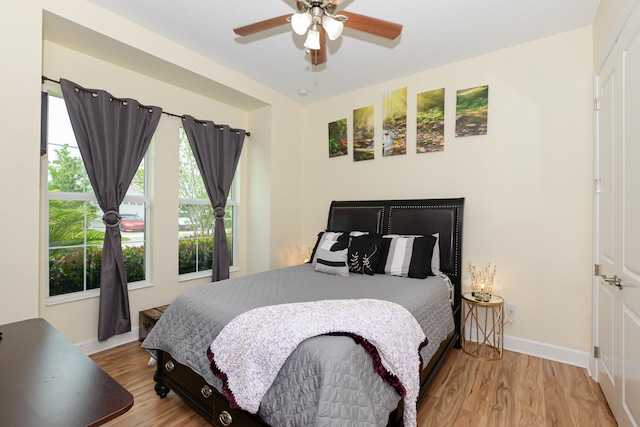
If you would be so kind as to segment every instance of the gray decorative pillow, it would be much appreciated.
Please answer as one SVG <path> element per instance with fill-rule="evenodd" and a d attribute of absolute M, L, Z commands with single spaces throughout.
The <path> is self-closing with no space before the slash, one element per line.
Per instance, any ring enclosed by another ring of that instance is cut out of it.
<path fill-rule="evenodd" d="M 315 270 L 320 272 L 342 276 L 349 276 L 349 269 L 347 263 L 348 250 L 346 242 L 326 240 L 319 243 L 316 252 L 316 261 Z"/>

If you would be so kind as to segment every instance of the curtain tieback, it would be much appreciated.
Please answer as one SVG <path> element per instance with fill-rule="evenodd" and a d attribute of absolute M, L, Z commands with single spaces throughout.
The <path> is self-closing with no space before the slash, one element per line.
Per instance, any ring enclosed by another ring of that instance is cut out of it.
<path fill-rule="evenodd" d="M 219 220 L 224 219 L 225 215 L 225 209 L 222 207 L 216 207 L 214 210 L 214 215 L 216 220 Z"/>
<path fill-rule="evenodd" d="M 102 221 L 106 227 L 114 228 L 119 226 L 121 221 L 121 216 L 119 212 L 115 210 L 109 210 L 103 213 Z M 110 215 L 114 215 L 116 220 L 112 223 L 108 221 L 108 216 Z"/>

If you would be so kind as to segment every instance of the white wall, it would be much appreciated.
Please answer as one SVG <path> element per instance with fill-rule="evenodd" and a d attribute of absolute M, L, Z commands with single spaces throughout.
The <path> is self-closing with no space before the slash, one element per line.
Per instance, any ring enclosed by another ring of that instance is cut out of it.
<path fill-rule="evenodd" d="M 305 190 L 303 197 L 306 221 L 304 233 L 308 242 L 326 225 L 326 208 L 332 199 L 345 199 L 465 197 L 463 283 L 468 287 L 467 261 L 483 268 L 489 261 L 497 265 L 497 288 L 507 301 L 517 304 L 517 319 L 504 332 L 510 336 L 588 351 L 591 339 L 592 211 L 592 45 L 590 27 L 521 45 L 339 96 L 310 106 L 307 110 L 304 168 Z M 327 123 L 346 117 L 351 133 L 353 109 L 374 104 L 376 117 L 376 159 L 368 161 L 353 162 L 351 136 L 348 156 L 328 158 Z M 441 153 L 415 154 L 415 117 L 417 93 L 445 87 L 445 150 Z M 408 146 L 406 155 L 382 158 L 381 153 L 381 115 L 383 93 L 403 87 L 408 88 Z M 456 90 L 489 84 L 489 122 L 487 136 L 454 138 Z"/>

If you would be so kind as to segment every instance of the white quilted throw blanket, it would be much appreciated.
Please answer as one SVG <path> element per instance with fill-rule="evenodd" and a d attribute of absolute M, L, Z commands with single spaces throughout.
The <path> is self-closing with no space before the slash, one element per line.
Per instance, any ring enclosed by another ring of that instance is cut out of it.
<path fill-rule="evenodd" d="M 404 409 L 403 418 L 405 427 L 416 426 L 416 403 L 420 387 L 419 374 L 421 362 L 419 350 L 427 341 L 422 329 L 412 314 L 400 305 L 386 301 L 370 299 L 328 300 L 261 307 L 241 314 L 226 325 L 210 346 L 208 353 L 212 370 L 224 383 L 224 392 L 231 404 L 252 413 L 257 413 L 262 398 L 273 382 L 286 359 L 301 342 L 311 337 L 333 333 L 345 333 L 362 338 L 375 347 L 387 376 L 396 381 L 395 387 L 404 398 Z"/>

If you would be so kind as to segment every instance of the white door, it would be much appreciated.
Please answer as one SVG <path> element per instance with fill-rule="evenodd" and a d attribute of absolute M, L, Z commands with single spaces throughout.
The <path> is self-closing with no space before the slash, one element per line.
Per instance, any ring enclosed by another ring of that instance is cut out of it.
<path fill-rule="evenodd" d="M 595 222 L 596 240 L 596 262 L 599 266 L 595 292 L 595 342 L 599 349 L 597 377 L 619 426 L 640 426 L 640 8 L 636 7 L 609 56 L 596 78 L 600 108 L 597 114 Z"/>

